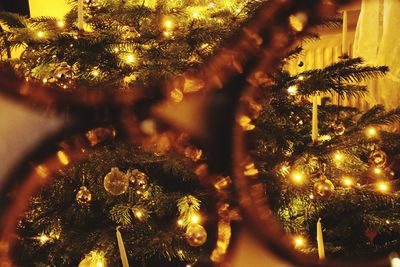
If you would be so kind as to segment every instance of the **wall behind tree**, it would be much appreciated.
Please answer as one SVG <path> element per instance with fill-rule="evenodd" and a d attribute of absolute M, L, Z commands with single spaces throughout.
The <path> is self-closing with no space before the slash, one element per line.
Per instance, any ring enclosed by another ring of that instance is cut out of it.
<path fill-rule="evenodd" d="M 51 16 L 61 18 L 67 13 L 70 8 L 67 4 L 65 0 L 29 0 L 29 3 L 30 13 L 32 17 L 45 16 Z"/>

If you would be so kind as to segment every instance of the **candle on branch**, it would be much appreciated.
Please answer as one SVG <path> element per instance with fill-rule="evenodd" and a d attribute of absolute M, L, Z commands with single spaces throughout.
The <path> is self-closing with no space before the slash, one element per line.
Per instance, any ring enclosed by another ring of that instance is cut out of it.
<path fill-rule="evenodd" d="M 342 55 L 347 55 L 348 53 L 348 19 L 348 15 L 347 11 L 343 11 L 343 19 L 342 36 Z"/>
<path fill-rule="evenodd" d="M 312 118 L 312 143 L 315 144 L 317 143 L 318 139 L 318 134 L 319 136 L 318 129 L 318 97 L 316 94 L 314 97 L 313 95 L 313 99 Z"/>
<path fill-rule="evenodd" d="M 325 259 L 325 253 L 323 239 L 322 227 L 321 222 L 321 218 L 319 218 L 317 224 L 317 235 L 318 253 L 320 261 Z"/>
<path fill-rule="evenodd" d="M 83 30 L 84 19 L 83 18 L 83 1 L 85 0 L 78 0 L 78 28 L 79 30 Z"/>
<path fill-rule="evenodd" d="M 120 229 L 119 225 L 116 229 L 117 242 L 118 244 L 120 254 L 122 265 L 124 267 L 129 267 L 129 263 L 127 257 L 127 256 L 124 244 L 121 233 L 120 234 L 119 227 Z"/>

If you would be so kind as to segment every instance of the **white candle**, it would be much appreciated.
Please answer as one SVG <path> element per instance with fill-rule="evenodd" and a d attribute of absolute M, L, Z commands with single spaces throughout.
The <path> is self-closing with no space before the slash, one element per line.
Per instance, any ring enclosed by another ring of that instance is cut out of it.
<path fill-rule="evenodd" d="M 343 19 L 342 36 L 342 55 L 348 54 L 348 15 L 347 11 L 343 11 Z"/>
<path fill-rule="evenodd" d="M 78 0 L 78 29 L 83 30 L 84 19 L 83 18 L 83 1 L 85 0 Z"/>
<path fill-rule="evenodd" d="M 119 230 L 119 227 L 117 227 L 116 230 L 117 241 L 119 249 L 121 259 L 123 267 L 129 267 L 129 263 L 128 261 L 126 252 L 123 241 L 122 236 Z"/>
<path fill-rule="evenodd" d="M 321 218 L 319 218 L 317 224 L 317 235 L 318 253 L 320 261 L 325 259 L 325 254 L 323 238 L 322 227 L 321 222 Z"/>
<path fill-rule="evenodd" d="M 317 143 L 318 139 L 318 134 L 319 136 L 318 129 L 318 97 L 316 94 L 314 97 L 313 95 L 313 100 L 312 117 L 312 141 L 313 143 Z"/>

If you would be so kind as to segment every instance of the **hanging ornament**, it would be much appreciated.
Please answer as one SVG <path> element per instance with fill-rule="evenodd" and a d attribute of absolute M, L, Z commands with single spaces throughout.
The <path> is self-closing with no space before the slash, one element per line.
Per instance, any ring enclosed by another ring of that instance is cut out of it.
<path fill-rule="evenodd" d="M 81 186 L 79 191 L 77 192 L 76 196 L 76 200 L 79 204 L 84 205 L 85 205 L 89 204 L 92 198 L 92 194 L 91 193 L 86 186 Z"/>
<path fill-rule="evenodd" d="M 323 198 L 328 198 L 333 194 L 334 190 L 334 186 L 332 182 L 324 175 L 322 175 L 320 179 L 314 184 L 314 193 L 319 196 Z"/>
<path fill-rule="evenodd" d="M 106 191 L 113 195 L 120 195 L 126 192 L 128 188 L 129 184 L 129 180 L 127 176 L 117 168 L 115 167 L 111 169 L 111 171 L 105 176 L 104 181 L 104 187 Z"/>
<path fill-rule="evenodd" d="M 67 62 L 62 62 L 59 67 L 56 68 L 54 72 L 54 75 L 60 87 L 66 89 L 72 85 L 74 76 L 74 72 L 71 66 L 66 63 Z"/>
<path fill-rule="evenodd" d="M 384 151 L 380 150 L 377 150 L 372 153 L 369 158 L 369 162 L 372 166 L 376 168 L 380 168 L 385 166 L 387 161 L 387 155 Z"/>
<path fill-rule="evenodd" d="M 333 131 L 336 136 L 339 136 L 344 134 L 346 129 L 345 125 L 341 122 L 340 121 L 336 121 L 331 124 L 331 127 Z"/>
<path fill-rule="evenodd" d="M 137 191 L 141 192 L 142 193 L 146 191 L 149 187 L 149 178 L 145 173 L 138 171 L 138 172 L 135 177 L 135 184 Z"/>
<path fill-rule="evenodd" d="M 91 10 L 98 9 L 100 8 L 99 1 L 97 0 L 84 0 L 85 7 L 90 9 Z"/>
<path fill-rule="evenodd" d="M 107 267 L 107 263 L 103 252 L 93 251 L 86 255 L 85 258 L 79 263 L 78 267 Z"/>
<path fill-rule="evenodd" d="M 320 163 L 318 157 L 314 156 L 311 156 L 308 160 L 308 161 L 305 167 L 305 173 L 306 173 L 308 177 L 313 178 L 311 177 L 315 177 L 321 172 L 321 168 Z"/>
<path fill-rule="evenodd" d="M 186 239 L 190 246 L 197 247 L 202 245 L 206 242 L 207 238 L 207 232 L 204 227 L 199 224 L 196 224 L 192 223 L 187 227 L 185 235 Z"/>

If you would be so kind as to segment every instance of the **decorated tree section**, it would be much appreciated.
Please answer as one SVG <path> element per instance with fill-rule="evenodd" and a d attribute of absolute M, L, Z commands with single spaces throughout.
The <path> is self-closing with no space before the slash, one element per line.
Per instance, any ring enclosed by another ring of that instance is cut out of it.
<path fill-rule="evenodd" d="M 212 212 L 215 207 L 213 197 L 199 185 L 198 177 L 190 168 L 192 161 L 170 153 L 149 153 L 138 147 L 116 140 L 93 146 L 86 152 L 87 156 L 85 160 L 71 165 L 55 174 L 53 180 L 39 191 L 31 200 L 30 206 L 22 218 L 18 227 L 18 241 L 13 251 L 15 261 L 18 266 L 119 266 L 161 266 L 184 266 L 209 258 L 214 244 L 212 234 L 205 228 L 212 229 L 215 218 Z"/>
<path fill-rule="evenodd" d="M 352 258 L 384 256 L 398 248 L 400 231 L 399 210 L 399 189 L 398 185 L 400 140 L 400 134 L 388 131 L 390 125 L 400 120 L 400 109 L 385 111 L 383 106 L 378 105 L 364 112 L 351 107 L 346 107 L 332 104 L 329 95 L 337 94 L 341 98 L 345 96 L 364 96 L 368 89 L 362 84 L 365 80 L 382 76 L 387 72 L 387 67 L 365 66 L 361 58 L 345 59 L 324 68 L 305 71 L 293 76 L 282 69 L 273 74 L 262 101 L 252 103 L 258 112 L 253 113 L 253 119 L 242 124 L 248 132 L 248 139 L 252 149 L 251 154 L 255 158 L 262 178 L 266 185 L 266 193 L 274 213 L 288 233 L 293 234 L 295 247 L 307 253 L 318 254 L 321 259 L 339 257 Z M 321 104 L 317 105 L 317 95 L 321 95 Z"/>
<path fill-rule="evenodd" d="M 115 0 L 108 1 L 98 0 L 70 1 L 72 9 L 63 20 L 49 17 L 27 18 L 11 13 L 0 12 L 0 46 L 3 59 L 11 55 L 11 51 L 21 47 L 24 49 L 19 59 L 10 60 L 18 71 L 28 79 L 36 79 L 48 84 L 55 84 L 65 89 L 71 89 L 79 85 L 95 86 L 94 90 L 103 90 L 107 88 L 123 88 L 133 85 L 145 85 L 153 81 L 181 74 L 185 71 L 198 66 L 252 14 L 262 1 L 243 1 L 231 0 L 227 1 L 181 0 L 174 1 L 138 0 L 123 1 Z"/>

